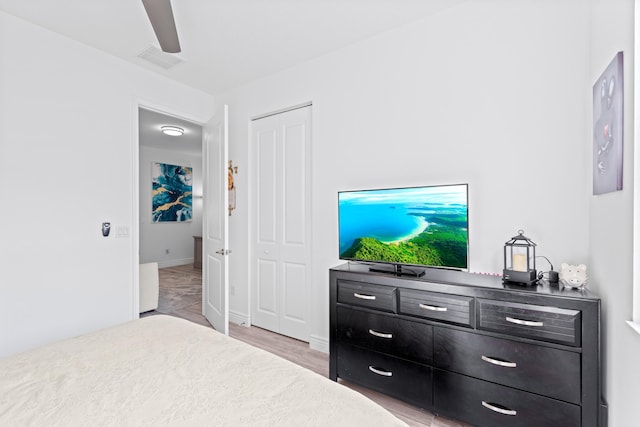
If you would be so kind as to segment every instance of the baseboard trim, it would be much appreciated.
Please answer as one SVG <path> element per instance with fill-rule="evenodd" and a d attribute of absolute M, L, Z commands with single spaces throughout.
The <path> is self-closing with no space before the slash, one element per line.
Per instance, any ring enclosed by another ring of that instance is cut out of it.
<path fill-rule="evenodd" d="M 193 264 L 193 258 L 187 258 L 185 259 L 180 259 L 158 262 L 158 267 L 161 268 L 172 267 L 184 265 Z"/>
<path fill-rule="evenodd" d="M 229 322 L 244 326 L 250 326 L 250 320 L 248 315 L 243 313 L 241 313 L 231 310 L 229 310 Z"/>
<path fill-rule="evenodd" d="M 309 338 L 309 345 L 310 349 L 320 351 L 324 353 L 329 353 L 329 344 L 328 339 L 315 335 L 310 335 Z"/>

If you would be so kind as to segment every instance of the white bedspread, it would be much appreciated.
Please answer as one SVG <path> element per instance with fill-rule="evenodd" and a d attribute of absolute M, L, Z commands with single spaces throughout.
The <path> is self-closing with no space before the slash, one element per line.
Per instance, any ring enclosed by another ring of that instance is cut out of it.
<path fill-rule="evenodd" d="M 187 321 L 166 316 L 151 316 L 108 329 L 50 345 L 0 360 L 0 426 L 78 426 L 149 426 L 153 425 L 200 426 L 400 426 L 406 425 L 380 406 L 346 387 L 271 354 Z"/>

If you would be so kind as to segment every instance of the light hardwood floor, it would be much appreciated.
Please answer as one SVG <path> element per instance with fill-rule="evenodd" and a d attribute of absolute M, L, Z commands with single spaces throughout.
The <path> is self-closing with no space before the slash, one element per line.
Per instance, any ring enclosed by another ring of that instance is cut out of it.
<path fill-rule="evenodd" d="M 160 269 L 160 296 L 158 309 L 141 315 L 166 314 L 186 319 L 208 327 L 212 327 L 202 314 L 202 279 L 201 270 L 194 269 L 192 265 L 186 265 Z M 308 343 L 287 337 L 256 327 L 246 327 L 231 323 L 229 327 L 230 336 L 247 343 L 270 352 L 311 370 L 325 377 L 328 377 L 328 354 L 310 349 Z M 468 427 L 467 425 L 443 418 L 400 401 L 357 385 L 339 380 L 342 384 L 359 392 L 376 402 L 412 427 Z"/>

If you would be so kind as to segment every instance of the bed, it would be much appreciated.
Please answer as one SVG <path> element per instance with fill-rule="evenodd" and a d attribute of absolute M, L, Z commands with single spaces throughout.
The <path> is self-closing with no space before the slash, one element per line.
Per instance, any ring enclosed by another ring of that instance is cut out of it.
<path fill-rule="evenodd" d="M 0 360 L 0 425 L 5 426 L 143 425 L 281 426 L 357 426 L 362 425 L 407 426 L 383 408 L 356 392 L 306 369 L 266 352 L 202 326 L 174 317 L 158 315 L 143 318 L 107 329 L 49 345 Z"/>

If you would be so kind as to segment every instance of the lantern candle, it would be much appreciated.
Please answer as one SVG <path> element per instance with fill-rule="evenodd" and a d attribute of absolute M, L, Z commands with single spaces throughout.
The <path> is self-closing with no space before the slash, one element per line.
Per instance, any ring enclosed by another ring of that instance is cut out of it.
<path fill-rule="evenodd" d="M 513 254 L 512 257 L 512 267 L 514 271 L 526 272 L 528 270 L 527 267 L 527 258 L 526 254 Z"/>
<path fill-rule="evenodd" d="M 536 244 L 524 235 L 524 230 L 518 230 L 518 235 L 506 242 L 504 248 L 504 258 L 503 281 L 511 283 L 518 283 L 528 285 L 533 285 L 537 283 L 537 274 L 535 264 L 535 252 Z"/>

